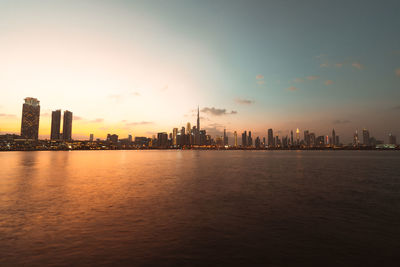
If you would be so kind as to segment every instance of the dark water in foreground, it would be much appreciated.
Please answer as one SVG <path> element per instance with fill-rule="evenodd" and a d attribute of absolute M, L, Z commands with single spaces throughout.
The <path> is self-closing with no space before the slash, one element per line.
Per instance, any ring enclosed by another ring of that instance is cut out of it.
<path fill-rule="evenodd" d="M 135 265 L 321 265 L 398 265 L 400 257 L 400 152 L 354 151 L 93 151 L 71 152 L 0 152 L 0 265 Z"/>

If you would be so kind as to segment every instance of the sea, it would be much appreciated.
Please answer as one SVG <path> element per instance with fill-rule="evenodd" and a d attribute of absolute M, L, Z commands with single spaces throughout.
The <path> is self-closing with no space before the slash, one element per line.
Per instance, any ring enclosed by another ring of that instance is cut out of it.
<path fill-rule="evenodd" d="M 188 150 L 133 150 L 127 151 L 60 151 L 0 152 L 0 266 L 275 266 L 400 266 L 400 151 L 210 151 Z"/>

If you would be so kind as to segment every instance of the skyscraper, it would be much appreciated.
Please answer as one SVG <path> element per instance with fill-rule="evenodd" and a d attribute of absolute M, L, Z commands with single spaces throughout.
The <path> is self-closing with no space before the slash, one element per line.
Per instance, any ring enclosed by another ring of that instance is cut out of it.
<path fill-rule="evenodd" d="M 228 145 L 228 138 L 226 134 L 226 130 L 224 127 L 224 138 L 223 136 L 224 140 L 223 138 L 224 146 Z"/>
<path fill-rule="evenodd" d="M 198 106 L 197 121 L 197 130 L 199 133 L 200 129 L 200 123 L 199 110 L 199 106 Z"/>
<path fill-rule="evenodd" d="M 237 137 L 237 133 L 238 132 L 234 131 L 234 147 L 237 147 L 238 146 Z"/>
<path fill-rule="evenodd" d="M 33 139 L 37 140 L 38 138 L 39 123 L 40 115 L 40 104 L 39 106 L 40 100 L 39 102 L 36 98 L 26 97 L 28 98 L 24 98 L 25 102 L 23 105 L 22 113 L 21 130 L 21 137 L 25 139 Z"/>
<path fill-rule="evenodd" d="M 247 133 L 245 130 L 242 134 L 242 147 L 247 147 Z"/>
<path fill-rule="evenodd" d="M 296 142 L 298 146 L 300 143 L 300 132 L 299 128 L 297 128 L 296 133 Z"/>
<path fill-rule="evenodd" d="M 186 130 L 186 134 L 189 135 L 191 134 L 191 126 L 190 122 L 187 122 Z"/>
<path fill-rule="evenodd" d="M 63 123 L 63 140 L 66 141 L 71 141 L 72 139 L 72 125 L 73 113 L 67 110 L 65 112 L 64 110 Z"/>
<path fill-rule="evenodd" d="M 363 129 L 363 145 L 368 146 L 370 145 L 370 135 L 368 130 L 367 129 Z"/>
<path fill-rule="evenodd" d="M 60 135 L 61 117 L 61 110 L 55 110 L 57 111 L 52 111 L 51 130 L 50 140 L 60 140 Z"/>
<path fill-rule="evenodd" d="M 253 141 L 251 131 L 249 131 L 248 139 L 247 144 L 247 146 L 252 147 L 253 145 Z"/>
<path fill-rule="evenodd" d="M 359 146 L 359 142 L 358 129 L 356 129 L 356 130 L 353 137 L 353 146 Z"/>
<path fill-rule="evenodd" d="M 172 143 L 175 147 L 176 146 L 178 145 L 177 138 L 178 132 L 178 128 L 173 128 Z"/>
<path fill-rule="evenodd" d="M 294 144 L 293 131 L 292 129 L 291 131 L 291 140 L 290 138 L 291 141 L 290 142 L 292 147 Z"/>
<path fill-rule="evenodd" d="M 309 147 L 310 145 L 310 135 L 308 130 L 305 130 L 304 133 L 304 141 L 306 146 Z"/>
<path fill-rule="evenodd" d="M 389 144 L 393 145 L 397 145 L 396 138 L 396 136 L 395 136 L 390 133 L 389 136 Z"/>
<path fill-rule="evenodd" d="M 336 134 L 334 128 L 332 131 L 332 145 L 338 145 L 336 142 Z"/>
<path fill-rule="evenodd" d="M 273 129 L 268 129 L 268 146 L 269 148 L 274 147 L 274 142 Z"/>
<path fill-rule="evenodd" d="M 94 141 L 94 134 L 90 134 L 90 138 L 89 141 L 92 142 Z"/>

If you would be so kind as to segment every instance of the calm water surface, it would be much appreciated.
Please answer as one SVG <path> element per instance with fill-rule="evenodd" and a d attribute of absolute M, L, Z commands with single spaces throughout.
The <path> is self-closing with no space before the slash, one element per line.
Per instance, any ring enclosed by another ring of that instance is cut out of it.
<path fill-rule="evenodd" d="M 369 265 L 399 265 L 400 259 L 400 153 L 376 151 L 97 151 L 76 151 L 72 152 L 0 152 L 0 266 L 19 265 L 37 266 L 50 265 L 224 265 Z"/>

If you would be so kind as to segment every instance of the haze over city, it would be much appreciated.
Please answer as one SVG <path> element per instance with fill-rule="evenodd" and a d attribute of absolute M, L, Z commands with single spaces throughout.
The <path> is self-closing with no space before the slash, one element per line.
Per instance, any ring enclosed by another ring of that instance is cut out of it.
<path fill-rule="evenodd" d="M 354 130 L 366 128 L 377 138 L 386 140 L 389 133 L 399 136 L 400 94 L 400 44 L 398 12 L 398 3 L 392 0 L 378 6 L 372 1 L 359 3 L 344 1 L 309 1 L 305 4 L 298 1 L 240 1 L 225 2 L 221 1 L 147 1 L 41 1 L 40 5 L 33 1 L 1 1 L 0 7 L 0 85 L 2 96 L 0 103 L 0 133 L 19 133 L 21 125 L 21 106 L 25 97 L 37 97 L 41 104 L 39 138 L 49 138 L 52 111 L 58 109 L 74 111 L 73 138 L 89 138 L 90 133 L 103 139 L 110 132 L 125 136 L 148 136 L 196 121 L 196 107 L 200 106 L 202 126 L 210 134 L 221 134 L 225 127 L 230 135 L 235 131 L 251 130 L 255 135 L 266 136 L 267 129 L 272 128 L 282 136 L 297 128 L 311 130 L 327 136 L 334 128 L 340 135 L 343 142 L 351 142 Z"/>

